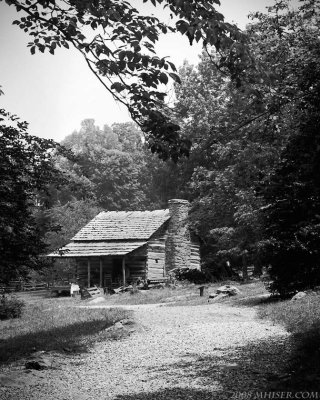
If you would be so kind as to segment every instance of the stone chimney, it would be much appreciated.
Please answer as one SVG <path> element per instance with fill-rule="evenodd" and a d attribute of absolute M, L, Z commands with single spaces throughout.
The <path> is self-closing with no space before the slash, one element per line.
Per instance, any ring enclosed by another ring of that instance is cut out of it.
<path fill-rule="evenodd" d="M 166 273 L 175 268 L 180 267 L 190 267 L 191 246 L 189 229 L 188 224 L 188 220 L 189 202 L 186 200 L 176 199 L 168 200 L 170 219 L 168 229 L 168 233 L 165 244 L 165 257 Z"/>

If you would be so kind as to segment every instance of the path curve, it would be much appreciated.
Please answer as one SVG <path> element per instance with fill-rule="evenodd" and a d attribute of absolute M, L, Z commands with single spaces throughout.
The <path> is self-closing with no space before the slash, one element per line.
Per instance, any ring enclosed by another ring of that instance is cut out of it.
<path fill-rule="evenodd" d="M 265 391 L 272 374 L 279 371 L 285 360 L 288 334 L 282 327 L 257 319 L 253 309 L 232 307 L 224 303 L 195 306 L 163 306 L 155 305 L 129 306 L 125 308 L 134 310 L 134 318 L 137 323 L 135 332 L 125 339 L 97 343 L 90 353 L 66 359 L 59 369 L 33 372 L 29 384 L 24 389 L 12 387 L 0 392 L 0 398 L 8 400 L 52 400 L 75 399 L 79 400 L 104 399 L 124 400 L 229 399 L 234 392 L 257 391 Z"/>

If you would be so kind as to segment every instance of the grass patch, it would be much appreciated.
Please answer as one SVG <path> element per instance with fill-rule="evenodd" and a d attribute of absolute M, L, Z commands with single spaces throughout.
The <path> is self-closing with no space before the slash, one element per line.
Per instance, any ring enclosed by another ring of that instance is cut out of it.
<path fill-rule="evenodd" d="M 143 290 L 135 292 L 131 294 L 130 292 L 125 292 L 114 295 L 107 296 L 108 303 L 114 305 L 131 305 L 152 304 L 165 303 L 169 300 L 175 297 L 180 296 L 183 294 L 191 294 L 192 290 L 196 290 L 190 286 L 189 286 L 184 288 L 182 287 L 173 288 L 167 287 L 157 289 Z"/>
<path fill-rule="evenodd" d="M 320 297 L 319 295 L 310 295 L 296 301 L 286 300 L 282 301 L 278 301 L 275 303 L 266 304 L 262 307 L 259 308 L 258 313 L 259 317 L 269 319 L 276 323 L 284 325 L 288 331 L 295 334 L 312 329 L 320 323 L 320 309 L 319 305 Z"/>
<path fill-rule="evenodd" d="M 318 295 L 309 295 L 299 300 L 295 301 L 286 300 L 271 304 L 266 304 L 260 307 L 258 311 L 259 317 L 271 320 L 275 323 L 283 325 L 292 335 L 293 346 L 292 361 L 288 368 L 288 373 L 290 373 L 291 377 L 287 384 L 288 388 L 296 390 L 320 390 L 320 310 L 319 306 L 320 296 Z"/>
<path fill-rule="evenodd" d="M 23 296 L 26 306 L 21 318 L 3 321 L 0 322 L 0 362 L 12 362 L 27 356 L 36 351 L 63 351 L 64 347 L 75 351 L 85 351 L 97 341 L 104 339 L 103 330 L 121 319 L 128 317 L 128 312 L 123 310 L 115 309 L 86 309 L 74 307 L 76 302 L 73 298 L 46 299 Z"/>

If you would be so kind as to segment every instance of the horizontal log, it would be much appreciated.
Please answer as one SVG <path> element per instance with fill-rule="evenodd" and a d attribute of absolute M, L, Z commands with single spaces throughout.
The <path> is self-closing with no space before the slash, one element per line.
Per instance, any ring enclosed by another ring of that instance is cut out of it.
<path fill-rule="evenodd" d="M 144 267 L 139 267 L 135 268 L 129 267 L 130 273 L 133 272 L 145 270 L 147 267 L 148 266 L 142 266 Z"/>
<path fill-rule="evenodd" d="M 147 262 L 148 264 L 150 263 L 159 264 L 161 263 L 162 265 L 165 261 L 165 258 L 149 258 Z"/>
<path fill-rule="evenodd" d="M 165 265 L 165 260 L 158 260 L 158 262 L 157 262 L 154 260 L 148 260 L 147 266 L 148 264 L 148 266 L 163 267 L 161 266 Z"/>
<path fill-rule="evenodd" d="M 148 279 L 150 279 L 163 278 L 165 275 L 162 273 L 156 274 L 158 273 L 148 273 Z"/>
<path fill-rule="evenodd" d="M 149 251 L 148 254 L 148 258 L 157 258 L 155 259 L 164 258 L 165 256 L 165 252 L 159 252 Z"/>
<path fill-rule="evenodd" d="M 129 266 L 143 266 L 145 265 L 147 260 L 143 261 L 138 261 L 126 262 L 126 265 Z"/>
<path fill-rule="evenodd" d="M 130 271 L 130 275 L 133 276 L 131 275 L 136 275 L 143 274 L 146 270 L 145 268 L 144 270 L 140 270 Z"/>
<path fill-rule="evenodd" d="M 165 262 L 165 258 L 149 258 L 147 262 L 148 264 L 150 263 L 159 264 L 163 264 Z"/>
<path fill-rule="evenodd" d="M 165 263 L 149 263 L 148 265 L 148 269 L 152 268 L 159 269 L 163 269 L 165 267 Z"/>
<path fill-rule="evenodd" d="M 161 247 L 159 248 L 164 249 L 166 247 L 165 243 L 149 243 L 149 248 L 153 249 L 155 247 Z"/>
<path fill-rule="evenodd" d="M 151 268 L 147 270 L 149 271 L 147 272 L 151 273 L 153 271 L 154 272 L 158 272 L 156 273 L 160 272 L 164 272 L 164 268 Z"/>
<path fill-rule="evenodd" d="M 137 274 L 142 273 L 147 269 L 142 269 L 138 270 L 139 269 L 135 270 L 130 270 L 130 274 Z"/>
<path fill-rule="evenodd" d="M 150 258 L 147 263 L 148 264 L 154 264 L 158 265 L 156 264 L 163 265 L 165 263 L 165 259 L 163 257 L 162 259 L 158 258 L 156 259 Z"/>
<path fill-rule="evenodd" d="M 164 270 L 165 266 L 163 263 L 163 265 L 159 264 L 161 265 L 157 264 L 153 264 L 155 265 L 149 265 L 148 268 L 149 271 L 154 269 L 157 270 Z"/>
<path fill-rule="evenodd" d="M 142 270 L 138 270 L 130 271 L 130 275 L 139 275 L 145 273 L 145 271 L 148 269 L 144 269 Z"/>
<path fill-rule="evenodd" d="M 164 248 L 156 247 L 152 247 L 154 248 L 149 248 L 148 251 L 148 256 L 152 253 L 158 253 L 165 254 L 165 250 Z"/>

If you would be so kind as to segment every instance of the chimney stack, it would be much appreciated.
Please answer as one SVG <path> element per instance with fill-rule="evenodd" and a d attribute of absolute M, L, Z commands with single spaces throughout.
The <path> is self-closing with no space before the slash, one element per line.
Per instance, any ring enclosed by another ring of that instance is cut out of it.
<path fill-rule="evenodd" d="M 189 203 L 187 200 L 177 199 L 168 200 L 170 218 L 165 248 L 165 255 L 166 273 L 175 268 L 190 267 L 191 246 L 189 229 L 188 224 L 188 219 Z"/>

